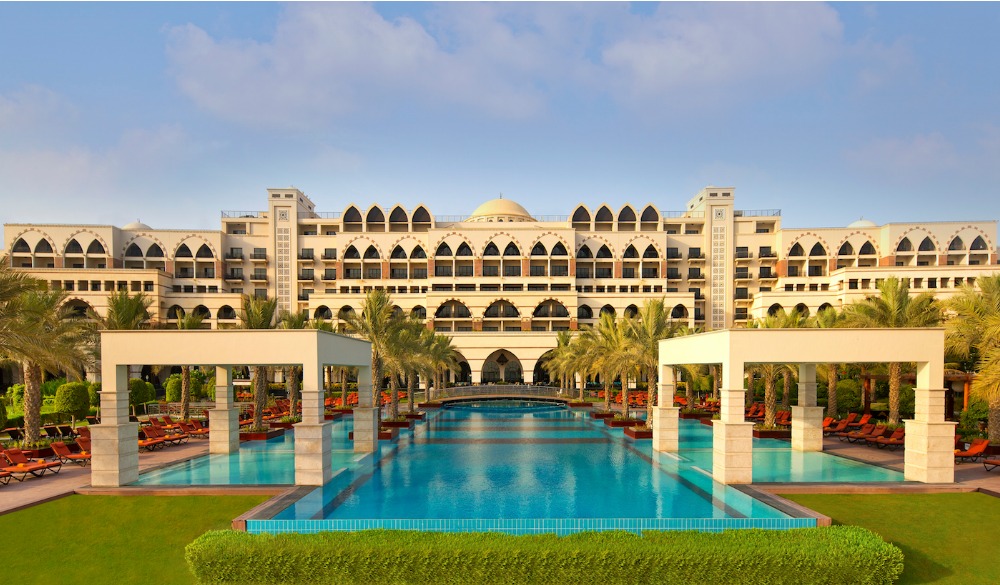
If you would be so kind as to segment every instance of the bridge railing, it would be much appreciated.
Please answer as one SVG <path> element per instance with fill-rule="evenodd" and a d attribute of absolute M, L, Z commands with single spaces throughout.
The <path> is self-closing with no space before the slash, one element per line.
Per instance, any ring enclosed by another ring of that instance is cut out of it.
<path fill-rule="evenodd" d="M 556 387 L 521 385 L 477 385 L 473 386 L 464 386 L 442 389 L 433 393 L 434 397 L 438 399 L 461 397 L 510 395 L 523 396 L 556 397 L 561 395 L 561 389 Z"/>

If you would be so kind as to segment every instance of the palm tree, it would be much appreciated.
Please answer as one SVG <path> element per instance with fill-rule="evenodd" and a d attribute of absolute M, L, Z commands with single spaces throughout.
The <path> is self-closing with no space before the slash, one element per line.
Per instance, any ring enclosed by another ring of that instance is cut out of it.
<path fill-rule="evenodd" d="M 27 347 L 33 343 L 30 332 L 22 330 L 15 325 L 21 305 L 16 301 L 24 294 L 34 290 L 40 290 L 44 289 L 44 283 L 29 276 L 23 271 L 15 270 L 10 267 L 7 255 L 0 257 L 0 356 L 17 354 L 17 349 Z"/>
<path fill-rule="evenodd" d="M 383 359 L 383 364 L 389 375 L 390 385 L 390 419 L 399 418 L 398 388 L 398 381 L 400 377 L 409 378 L 412 371 L 416 369 L 421 359 L 422 343 L 422 332 L 427 330 L 423 323 L 413 318 L 407 320 L 394 318 L 388 332 Z"/>
<path fill-rule="evenodd" d="M 102 317 L 91 309 L 88 309 L 88 317 L 96 324 L 99 329 L 108 330 L 137 330 L 149 327 L 150 314 L 149 309 L 153 300 L 140 291 L 133 296 L 126 290 L 112 291 L 108 296 L 108 307 L 106 316 Z M 142 365 L 128 365 L 129 378 L 139 378 Z"/>
<path fill-rule="evenodd" d="M 44 371 L 56 372 L 61 370 L 79 376 L 90 355 L 89 343 L 93 340 L 92 327 L 88 321 L 75 317 L 72 310 L 64 304 L 68 294 L 63 291 L 51 291 L 29 290 L 10 302 L 8 307 L 15 316 L 10 325 L 15 329 L 21 331 L 26 337 L 9 349 L 9 356 L 21 362 L 25 380 L 24 413 L 25 443 L 30 444 L 40 439 L 42 395 L 40 390 Z"/>
<path fill-rule="evenodd" d="M 777 399 L 775 389 L 775 381 L 778 375 L 789 370 L 788 365 L 771 363 L 752 364 L 748 369 L 751 373 L 759 375 L 763 379 L 765 394 L 765 414 L 763 425 L 768 426 L 774 426 L 777 407 Z M 786 312 L 782 310 L 764 318 L 756 320 L 749 325 L 753 328 L 798 328 L 806 326 L 808 322 L 804 315 L 798 311 Z M 786 373 L 785 396 L 789 395 L 790 379 Z"/>
<path fill-rule="evenodd" d="M 181 419 L 188 420 L 190 412 L 190 365 L 181 365 Z M 200 329 L 203 321 L 203 315 L 193 312 L 190 314 L 178 315 L 177 322 L 177 328 L 180 330 L 187 330 Z"/>
<path fill-rule="evenodd" d="M 946 352 L 966 361 L 975 361 L 978 374 L 973 381 L 971 391 L 986 398 L 989 409 L 989 438 L 991 442 L 1000 442 L 1000 349 L 999 327 L 1000 323 L 1000 273 L 977 279 L 978 289 L 969 285 L 963 286 L 958 294 L 948 301 L 948 308 L 955 314 L 946 323 Z"/>
<path fill-rule="evenodd" d="M 435 390 L 443 387 L 444 373 L 448 371 L 456 372 L 460 371 L 459 361 L 460 355 L 452 342 L 452 338 L 448 336 L 440 334 L 434 334 L 430 349 L 430 362 L 433 367 L 434 375 L 434 381 L 433 383 Z M 431 400 L 430 388 L 428 385 L 428 390 L 427 401 Z"/>
<path fill-rule="evenodd" d="M 241 310 L 239 316 L 242 329 L 272 329 L 274 325 L 277 306 L 277 299 L 268 299 L 264 297 L 251 296 L 244 294 L 241 298 Z M 265 366 L 255 365 L 251 367 L 254 389 L 254 411 L 253 428 L 258 429 L 263 428 L 263 411 L 266 406 L 268 391 L 267 370 Z"/>
<path fill-rule="evenodd" d="M 627 401 L 624 394 L 627 389 L 627 380 L 625 375 L 629 361 L 628 357 L 629 347 L 626 335 L 626 328 L 623 322 L 610 313 L 602 313 L 598 322 L 595 326 L 584 331 L 582 337 L 587 338 L 595 370 L 599 371 L 604 381 L 605 391 L 605 411 L 610 412 L 614 380 L 620 375 L 623 379 L 623 410 L 627 418 Z"/>
<path fill-rule="evenodd" d="M 642 306 L 634 319 L 627 319 L 628 335 L 633 347 L 638 366 L 645 375 L 647 382 L 647 425 L 651 425 L 653 417 L 653 407 L 659 363 L 659 342 L 664 339 L 674 337 L 682 330 L 682 326 L 677 322 L 671 319 L 663 299 L 647 300 Z"/>
<path fill-rule="evenodd" d="M 884 280 L 878 287 L 881 295 L 848 305 L 844 309 L 845 324 L 852 327 L 869 328 L 901 328 L 932 327 L 941 323 L 941 311 L 932 294 L 924 292 L 914 297 L 910 297 L 908 281 L 891 277 Z M 901 379 L 901 364 L 897 362 L 889 363 L 889 424 L 898 424 L 900 420 L 899 411 L 899 391 Z"/>
<path fill-rule="evenodd" d="M 293 417 L 297 416 L 299 396 L 299 376 L 300 366 L 295 365 L 285 366 L 284 374 L 286 387 L 286 391 L 289 401 L 289 416 Z M 292 313 L 284 310 L 279 318 L 278 327 L 282 329 L 306 329 L 309 325 L 308 311 L 303 311 Z"/>
<path fill-rule="evenodd" d="M 837 380 L 838 364 L 826 364 L 827 387 L 828 391 L 827 410 L 826 409 L 827 416 L 834 417 L 837 412 Z M 834 307 L 829 308 L 819 311 L 814 322 L 817 327 L 825 329 L 830 328 L 836 328 L 842 325 L 843 321 L 842 315 L 838 313 Z"/>
<path fill-rule="evenodd" d="M 360 313 L 351 313 L 347 319 L 348 331 L 359 335 L 371 344 L 372 405 L 381 410 L 381 388 L 383 377 L 383 362 L 386 352 L 390 331 L 394 323 L 393 304 L 390 296 L 386 291 L 379 289 L 373 289 L 367 293 Z"/>

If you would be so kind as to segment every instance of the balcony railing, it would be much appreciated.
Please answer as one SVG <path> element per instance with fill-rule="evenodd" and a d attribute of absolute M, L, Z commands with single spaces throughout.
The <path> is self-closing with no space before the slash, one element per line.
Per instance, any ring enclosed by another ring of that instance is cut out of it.
<path fill-rule="evenodd" d="M 267 218 L 267 212 L 259 211 L 237 211 L 223 210 L 220 215 L 224 219 L 244 219 L 263 218 Z"/>

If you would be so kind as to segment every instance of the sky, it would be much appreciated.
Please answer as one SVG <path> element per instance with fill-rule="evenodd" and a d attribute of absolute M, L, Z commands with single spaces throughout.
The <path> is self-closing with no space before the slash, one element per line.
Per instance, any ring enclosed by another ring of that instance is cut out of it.
<path fill-rule="evenodd" d="M 219 229 L 221 210 L 263 210 L 268 187 L 298 187 L 313 199 L 319 211 L 342 211 L 348 204 L 426 206 L 436 215 L 463 215 L 502 193 L 537 215 L 568 215 L 577 204 L 655 205 L 663 211 L 678 210 L 705 185 L 734 187 L 737 209 L 781 209 L 785 227 L 840 227 L 862 217 L 876 222 L 997 220 L 1000 209 L 1000 3 L 443 3 L 0 3 L 0 223 L 81 223 L 122 225 L 137 219 L 156 228 Z"/>

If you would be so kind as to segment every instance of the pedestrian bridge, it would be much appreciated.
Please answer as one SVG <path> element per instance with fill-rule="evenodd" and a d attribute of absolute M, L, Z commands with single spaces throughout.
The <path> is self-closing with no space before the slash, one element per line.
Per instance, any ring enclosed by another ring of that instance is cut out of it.
<path fill-rule="evenodd" d="M 460 386 L 440 390 L 433 393 L 434 400 L 445 403 L 466 399 L 477 398 L 542 398 L 564 402 L 572 401 L 572 396 L 568 391 L 555 387 L 511 384 L 507 385 L 491 385 Z"/>

